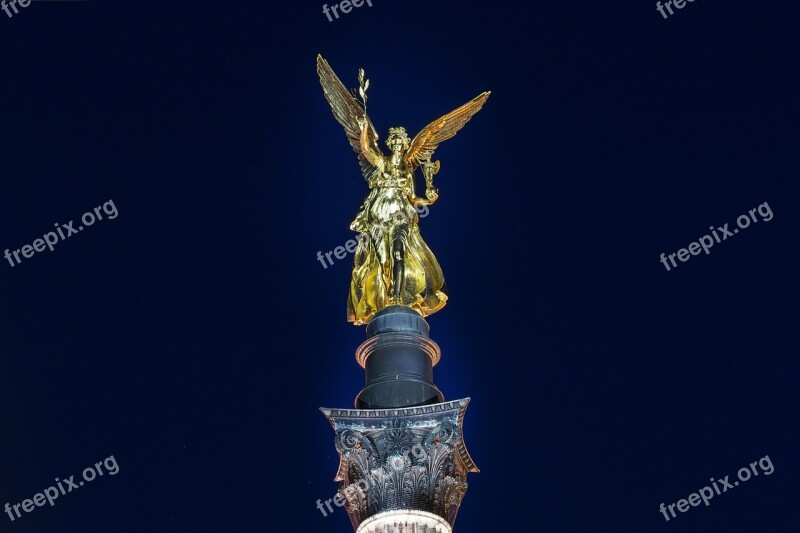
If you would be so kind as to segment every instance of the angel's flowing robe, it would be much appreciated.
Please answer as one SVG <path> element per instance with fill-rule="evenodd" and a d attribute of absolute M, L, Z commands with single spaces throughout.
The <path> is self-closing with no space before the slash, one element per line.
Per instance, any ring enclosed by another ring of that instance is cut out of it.
<path fill-rule="evenodd" d="M 387 173 L 380 176 L 350 228 L 362 234 L 355 255 L 348 302 L 348 320 L 358 325 L 367 323 L 375 313 L 384 307 L 395 304 L 411 307 L 426 317 L 442 308 L 447 300 L 444 277 L 437 260 L 420 235 L 418 214 L 408 197 L 412 193 L 411 174 L 391 176 Z M 404 277 L 398 301 L 393 298 L 394 270 L 394 253 L 396 241 L 402 244 L 404 263 Z"/>

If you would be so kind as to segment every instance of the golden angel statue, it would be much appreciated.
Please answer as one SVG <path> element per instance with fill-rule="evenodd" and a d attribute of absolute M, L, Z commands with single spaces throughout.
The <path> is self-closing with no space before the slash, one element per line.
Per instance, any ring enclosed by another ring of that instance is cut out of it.
<path fill-rule="evenodd" d="M 369 80 L 365 79 L 363 68 L 359 73 L 358 98 L 348 90 L 323 58 L 317 56 L 317 70 L 324 93 L 336 119 L 344 128 L 350 144 L 358 155 L 361 171 L 371 190 L 350 228 L 362 235 L 356 250 L 348 301 L 348 320 L 358 325 L 367 323 L 376 312 L 389 305 L 400 305 L 412 308 L 425 317 L 443 308 L 447 299 L 443 274 L 437 260 L 420 235 L 417 207 L 432 205 L 438 198 L 438 191 L 433 185 L 433 177 L 439 170 L 441 162 L 430 159 L 440 143 L 453 137 L 483 106 L 491 93 L 485 92 L 426 126 L 411 140 L 403 127 L 390 128 L 386 143 L 391 152 L 385 156 L 380 150 L 377 131 L 365 112 Z M 426 183 L 425 197 L 416 196 L 414 190 L 414 174 L 418 167 L 422 168 Z"/>

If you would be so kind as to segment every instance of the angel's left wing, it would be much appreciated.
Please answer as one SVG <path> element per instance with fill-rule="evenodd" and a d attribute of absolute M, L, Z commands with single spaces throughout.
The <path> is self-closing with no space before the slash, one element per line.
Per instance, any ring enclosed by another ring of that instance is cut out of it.
<path fill-rule="evenodd" d="M 317 60 L 317 70 L 324 93 L 336 119 L 343 127 L 353 150 L 358 153 L 359 162 L 364 178 L 370 182 L 377 170 L 363 151 L 361 145 L 359 120 L 366 120 L 367 124 L 366 129 L 367 143 L 372 151 L 379 154 L 378 135 L 361 104 L 347 89 L 325 59 L 318 55 Z"/>
<path fill-rule="evenodd" d="M 479 95 L 467 103 L 431 123 L 418 133 L 411 143 L 405 158 L 408 165 L 418 166 L 428 161 L 440 143 L 452 138 L 482 107 L 491 93 L 487 91 Z"/>

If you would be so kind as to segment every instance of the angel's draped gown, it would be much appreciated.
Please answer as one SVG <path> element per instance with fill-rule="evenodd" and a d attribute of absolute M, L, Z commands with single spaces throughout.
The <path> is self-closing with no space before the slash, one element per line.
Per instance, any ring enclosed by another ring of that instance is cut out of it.
<path fill-rule="evenodd" d="M 366 324 L 376 312 L 388 305 L 397 304 L 411 307 L 426 317 L 442 308 L 446 301 L 444 276 L 437 260 L 420 235 L 418 213 L 409 200 L 413 184 L 413 170 L 403 166 L 396 169 L 386 158 L 378 173 L 370 193 L 350 228 L 363 234 L 356 250 L 348 303 L 348 320 L 357 324 Z M 398 302 L 393 300 L 394 247 L 395 241 L 402 243 L 404 251 L 404 278 Z"/>

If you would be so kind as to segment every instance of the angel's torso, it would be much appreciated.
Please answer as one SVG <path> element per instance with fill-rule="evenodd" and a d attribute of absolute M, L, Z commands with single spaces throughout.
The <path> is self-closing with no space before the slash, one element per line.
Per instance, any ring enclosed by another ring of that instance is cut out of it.
<path fill-rule="evenodd" d="M 402 189 L 407 194 L 411 194 L 411 186 L 413 178 L 413 168 L 409 166 L 401 159 L 396 163 L 391 156 L 383 157 L 383 163 L 379 169 L 379 176 L 376 182 L 376 187 L 387 188 L 397 188 Z"/>
<path fill-rule="evenodd" d="M 386 157 L 379 169 L 379 174 L 358 218 L 368 224 L 373 223 L 394 225 L 404 222 L 414 224 L 418 221 L 416 212 L 408 197 L 412 191 L 413 168 L 407 166 L 402 162 L 398 164 L 393 164 L 390 157 Z M 398 217 L 399 213 L 404 216 Z"/>

